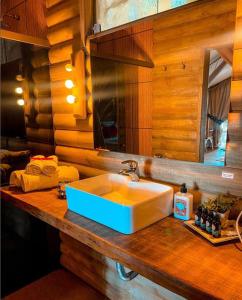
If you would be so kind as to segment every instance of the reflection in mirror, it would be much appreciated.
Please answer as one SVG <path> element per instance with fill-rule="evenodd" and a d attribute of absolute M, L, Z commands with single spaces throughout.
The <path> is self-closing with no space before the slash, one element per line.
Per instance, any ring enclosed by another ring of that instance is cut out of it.
<path fill-rule="evenodd" d="M 193 4 L 137 22 L 91 37 L 91 56 L 95 130 L 94 134 L 95 148 L 103 148 L 108 150 L 142 155 L 204 163 L 208 165 L 221 166 L 225 165 L 225 155 L 227 135 L 228 117 L 230 106 L 230 85 L 232 69 L 233 45 L 233 40 L 235 21 L 235 1 L 229 4 L 225 0 L 218 3 L 199 1 Z M 208 9 L 215 13 L 204 18 Z"/>
<path fill-rule="evenodd" d="M 101 0 L 96 0 L 96 10 L 97 12 L 96 17 L 97 21 L 101 26 L 102 31 L 133 21 L 168 10 L 191 3 L 198 0 L 139 0 L 137 3 L 137 0 Z"/>
<path fill-rule="evenodd" d="M 36 104 L 34 100 L 36 96 L 40 96 L 40 90 L 46 90 L 45 97 L 47 97 L 49 92 L 49 78 L 46 82 L 42 71 L 42 75 L 38 75 L 35 71 L 37 67 L 43 67 L 45 61 L 44 57 L 48 57 L 48 49 L 33 45 L 5 39 L 1 39 L 1 149 L 14 150 L 20 150 L 27 149 L 26 132 L 31 127 L 37 128 L 38 126 L 35 119 L 36 117 Z M 43 97 L 43 106 L 45 101 Z"/>
<path fill-rule="evenodd" d="M 230 108 L 230 90 L 232 71 L 232 49 L 227 48 L 223 48 L 218 50 L 214 49 L 210 51 L 209 71 L 208 84 L 207 105 L 206 128 L 204 143 L 204 163 L 207 165 L 224 166 L 225 162 L 225 156 L 228 125 L 228 116 Z M 226 53 L 231 55 L 225 55 Z"/>

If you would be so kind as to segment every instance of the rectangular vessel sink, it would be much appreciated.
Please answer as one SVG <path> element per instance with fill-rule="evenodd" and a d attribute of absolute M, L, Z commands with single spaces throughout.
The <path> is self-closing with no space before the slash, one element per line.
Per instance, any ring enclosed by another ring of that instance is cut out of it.
<path fill-rule="evenodd" d="M 111 228 L 125 234 L 130 234 L 148 226 L 153 223 L 171 214 L 173 201 L 173 189 L 168 186 L 143 180 L 136 182 L 131 181 L 130 177 L 116 174 L 109 173 L 102 175 L 78 181 L 66 185 L 66 190 L 68 209 L 74 212 Z"/>

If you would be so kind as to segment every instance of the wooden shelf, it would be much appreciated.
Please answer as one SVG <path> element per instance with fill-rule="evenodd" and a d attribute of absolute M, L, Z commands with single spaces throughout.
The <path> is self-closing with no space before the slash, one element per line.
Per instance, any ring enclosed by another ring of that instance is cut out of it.
<path fill-rule="evenodd" d="M 140 60 L 135 59 L 121 56 L 113 55 L 101 54 L 91 53 L 91 56 L 94 57 L 103 59 L 110 60 L 117 62 L 123 63 L 124 64 L 128 64 L 145 67 L 149 68 L 153 68 L 154 66 L 153 62 L 151 62 Z"/>

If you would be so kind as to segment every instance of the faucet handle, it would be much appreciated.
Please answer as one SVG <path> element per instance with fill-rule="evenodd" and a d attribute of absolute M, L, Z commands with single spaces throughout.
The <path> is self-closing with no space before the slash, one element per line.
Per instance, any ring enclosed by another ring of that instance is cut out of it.
<path fill-rule="evenodd" d="M 134 160 L 126 160 L 120 163 L 125 164 L 127 164 L 129 166 L 129 170 L 134 171 L 136 171 L 138 167 L 138 162 Z"/>

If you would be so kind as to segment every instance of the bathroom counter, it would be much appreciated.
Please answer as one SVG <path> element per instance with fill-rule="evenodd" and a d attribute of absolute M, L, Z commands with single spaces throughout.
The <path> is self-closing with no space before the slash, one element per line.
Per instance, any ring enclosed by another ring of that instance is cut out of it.
<path fill-rule="evenodd" d="M 242 299 L 242 244 L 229 244 L 216 247 L 210 244 L 186 228 L 181 221 L 168 217 L 132 235 L 124 235 L 67 210 L 66 200 L 58 200 L 56 189 L 38 192 L 24 193 L 17 189 L 6 187 L 1 189 L 1 199 L 6 201 L 40 219 L 104 255 L 121 263 L 156 283 L 160 284 L 168 289 L 189 299 Z"/>

